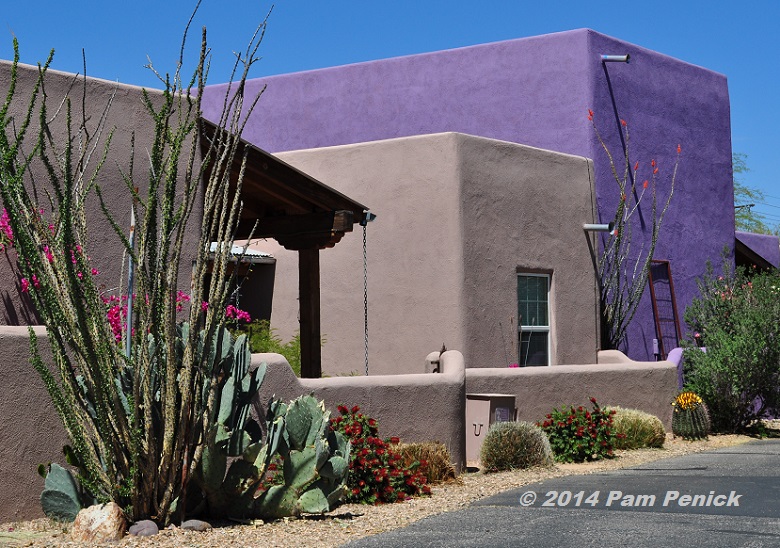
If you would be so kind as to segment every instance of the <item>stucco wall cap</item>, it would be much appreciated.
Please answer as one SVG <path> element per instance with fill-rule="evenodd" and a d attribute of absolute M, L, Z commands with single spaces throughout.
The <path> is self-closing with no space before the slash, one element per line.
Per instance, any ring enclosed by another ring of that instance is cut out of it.
<path fill-rule="evenodd" d="M 546 154 L 560 158 L 569 158 L 589 160 L 583 156 L 560 152 L 519 143 L 458 132 L 441 132 L 428 134 L 407 136 L 345 144 L 305 149 L 292 150 L 273 153 L 282 159 L 287 154 L 311 151 L 345 150 L 356 149 L 393 143 L 423 142 L 435 140 L 450 140 L 458 143 L 479 142 L 486 144 L 500 144 L 522 150 L 535 151 L 542 154 Z"/>
<path fill-rule="evenodd" d="M 0 325 L 0 337 L 5 335 L 17 337 L 27 337 L 29 326 L 22 326 Z M 32 328 L 37 338 L 38 337 L 45 337 L 47 333 L 46 327 L 42 325 L 32 326 Z"/>
<path fill-rule="evenodd" d="M 633 372 L 676 369 L 677 365 L 669 361 L 647 362 L 632 362 L 626 363 L 588 364 L 582 365 L 560 365 L 548 367 L 491 368 L 470 368 L 465 371 L 466 378 L 490 377 L 501 378 L 508 378 L 514 376 L 525 376 L 532 377 L 551 376 L 555 377 L 572 373 L 585 373 L 592 374 L 597 373 L 620 372 L 632 371 Z"/>
<path fill-rule="evenodd" d="M 591 37 L 595 37 L 612 41 L 621 44 L 625 44 L 626 47 L 631 48 L 631 63 L 637 63 L 643 54 L 654 57 L 666 59 L 667 61 L 695 67 L 698 69 L 727 78 L 723 74 L 705 67 L 698 65 L 652 50 L 599 32 L 591 29 L 580 29 Z M 605 51 L 598 53 L 614 53 Z M 626 52 L 620 51 L 621 54 Z"/>
<path fill-rule="evenodd" d="M 134 91 L 140 94 L 141 90 L 144 89 L 149 93 L 153 95 L 162 95 L 164 92 L 158 89 L 135 85 L 94 77 L 87 75 L 87 81 L 92 82 L 105 84 L 106 86 L 120 90 Z M 47 74 L 70 78 L 77 77 L 82 78 L 83 75 L 75 73 L 67 72 L 49 68 Z M 37 73 L 39 67 L 19 62 L 17 67 L 21 70 Z M 13 63 L 10 60 L 0 59 L 0 70 L 10 70 Z M 75 93 L 81 93 L 78 89 Z"/>
<path fill-rule="evenodd" d="M 762 234 L 740 231 L 735 231 L 735 239 L 764 259 L 770 264 L 776 267 L 780 267 L 780 238 L 774 235 Z"/>

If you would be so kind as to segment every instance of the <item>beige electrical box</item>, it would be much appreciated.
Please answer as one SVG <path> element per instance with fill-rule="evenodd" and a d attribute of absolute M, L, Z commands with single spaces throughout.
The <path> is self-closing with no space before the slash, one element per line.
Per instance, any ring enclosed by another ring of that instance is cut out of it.
<path fill-rule="evenodd" d="M 466 455 L 467 461 L 478 461 L 482 443 L 489 427 L 495 422 L 507 422 L 514 421 L 516 417 L 515 396 L 510 394 L 466 394 Z"/>

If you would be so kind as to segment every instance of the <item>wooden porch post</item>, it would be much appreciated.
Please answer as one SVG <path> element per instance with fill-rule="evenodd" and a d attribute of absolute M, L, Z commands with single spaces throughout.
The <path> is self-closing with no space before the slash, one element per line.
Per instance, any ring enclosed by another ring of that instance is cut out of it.
<path fill-rule="evenodd" d="M 300 321 L 301 369 L 301 378 L 320 378 L 322 373 L 321 366 L 320 286 L 319 248 L 313 248 L 299 250 L 299 287 Z"/>

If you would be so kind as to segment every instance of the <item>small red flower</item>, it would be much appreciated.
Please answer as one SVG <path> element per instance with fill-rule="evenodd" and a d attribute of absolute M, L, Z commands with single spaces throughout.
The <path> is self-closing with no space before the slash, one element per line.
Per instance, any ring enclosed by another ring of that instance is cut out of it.
<path fill-rule="evenodd" d="M 654 167 L 656 166 L 656 162 L 653 158 L 651 161 L 651 166 Z"/>
<path fill-rule="evenodd" d="M 681 152 L 681 146 L 682 145 L 678 144 L 677 149 L 677 153 L 680 154 Z"/>
<path fill-rule="evenodd" d="M 657 167 L 653 170 L 653 174 L 657 174 L 659 170 Z"/>
<path fill-rule="evenodd" d="M 640 162 L 636 161 L 634 167 L 634 171 L 637 171 L 638 169 L 639 163 Z"/>
<path fill-rule="evenodd" d="M 646 179 L 643 183 L 643 188 L 647 188 L 648 186 L 648 182 Z"/>
<path fill-rule="evenodd" d="M 624 120 L 622 119 L 620 120 L 621 126 L 625 127 L 627 126 L 627 122 Z"/>
<path fill-rule="evenodd" d="M 588 109 L 588 120 L 591 121 L 593 120 L 594 113 L 593 112 L 591 109 Z"/>

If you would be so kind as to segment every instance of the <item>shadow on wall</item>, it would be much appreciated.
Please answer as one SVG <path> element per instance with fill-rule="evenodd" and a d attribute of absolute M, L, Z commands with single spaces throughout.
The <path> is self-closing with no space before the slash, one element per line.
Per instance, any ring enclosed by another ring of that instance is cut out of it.
<path fill-rule="evenodd" d="M 29 295 L 21 291 L 19 275 L 15 260 L 7 248 L 0 259 L 0 279 L 9 281 L 0 292 L 1 303 L 0 304 L 0 325 L 39 325 L 41 322 L 36 313 Z"/>

